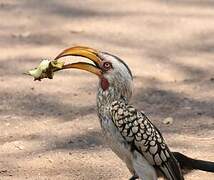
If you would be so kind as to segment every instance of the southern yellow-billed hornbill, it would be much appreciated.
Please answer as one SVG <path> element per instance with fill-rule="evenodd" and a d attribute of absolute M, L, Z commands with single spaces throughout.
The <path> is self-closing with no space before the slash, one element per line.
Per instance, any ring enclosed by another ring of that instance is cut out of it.
<path fill-rule="evenodd" d="M 214 172 L 214 163 L 206 161 L 192 159 L 178 152 L 171 152 L 160 132 L 155 126 L 147 117 L 143 112 L 139 111 L 129 104 L 129 101 L 132 95 L 132 73 L 128 66 L 119 58 L 108 53 L 102 52 L 86 47 L 77 46 L 65 50 L 57 56 L 55 60 L 67 56 L 80 56 L 92 60 L 93 64 L 82 62 L 72 63 L 63 65 L 62 69 L 75 68 L 85 70 L 97 75 L 99 77 L 99 81 L 97 97 L 97 109 L 100 122 L 106 141 L 112 149 L 126 164 L 132 175 L 131 179 L 133 180 L 139 178 L 145 180 L 156 180 L 160 175 L 169 180 L 183 180 L 184 178 L 181 170 L 185 169 L 189 170 L 196 169 L 207 171 Z"/>

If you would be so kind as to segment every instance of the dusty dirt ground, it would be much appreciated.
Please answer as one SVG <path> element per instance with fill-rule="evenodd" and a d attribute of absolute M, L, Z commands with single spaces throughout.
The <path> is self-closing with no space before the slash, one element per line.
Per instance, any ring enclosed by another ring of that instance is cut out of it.
<path fill-rule="evenodd" d="M 100 128 L 96 113 L 95 100 L 96 96 L 97 78 L 85 72 L 75 70 L 58 73 L 53 80 L 45 80 L 41 82 L 35 82 L 29 77 L 22 74 L 26 70 L 37 65 L 42 58 L 54 58 L 62 49 L 78 44 L 87 45 L 101 50 L 110 52 L 124 59 L 133 71 L 135 88 L 132 103 L 137 107 L 145 112 L 161 131 L 172 150 L 177 150 L 195 158 L 214 161 L 214 58 L 213 54 L 214 44 L 214 0 L 175 0 L 171 1 L 155 0 L 129 1 L 101 0 L 68 1 L 51 0 L 0 0 L 0 121 L 0 180 L 20 179 L 49 180 L 64 179 L 88 179 L 92 180 L 105 179 L 128 179 L 130 175 L 124 164 L 119 160 L 103 142 Z M 186 180 L 209 180 L 214 179 L 214 174 L 195 171 L 187 176 Z M 171 116 L 174 120 L 172 125 L 165 125 L 162 120 Z"/>

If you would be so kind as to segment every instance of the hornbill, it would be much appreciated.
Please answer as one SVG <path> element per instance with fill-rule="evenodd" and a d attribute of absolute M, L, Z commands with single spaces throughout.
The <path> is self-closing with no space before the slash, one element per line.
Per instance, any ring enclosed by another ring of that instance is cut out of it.
<path fill-rule="evenodd" d="M 89 47 L 75 46 L 76 47 L 69 48 L 60 53 L 55 59 L 56 60 L 66 56 L 78 56 L 88 58 L 93 63 L 79 62 L 64 64 L 61 69 L 66 69 L 73 68 L 85 70 L 98 76 L 99 80 L 97 96 L 97 109 L 98 115 L 105 139 L 108 144 L 118 157 L 124 161 L 132 175 L 131 180 L 137 179 L 139 178 L 145 180 L 156 180 L 159 176 L 163 176 L 167 180 L 184 180 L 183 170 L 189 171 L 195 169 L 212 172 L 214 172 L 214 162 L 192 159 L 178 152 L 171 152 L 161 133 L 154 124 L 150 121 L 146 115 L 129 104 L 133 89 L 133 77 L 130 69 L 125 62 L 116 56 L 105 52 L 98 51 Z"/>

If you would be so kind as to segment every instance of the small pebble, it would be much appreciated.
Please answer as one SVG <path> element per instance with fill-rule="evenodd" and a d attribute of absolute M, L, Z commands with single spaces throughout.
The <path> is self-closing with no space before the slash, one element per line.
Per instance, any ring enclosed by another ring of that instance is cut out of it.
<path fill-rule="evenodd" d="M 173 123 L 173 118 L 172 117 L 168 117 L 164 119 L 163 122 L 164 124 L 168 124 L 168 125 Z"/>

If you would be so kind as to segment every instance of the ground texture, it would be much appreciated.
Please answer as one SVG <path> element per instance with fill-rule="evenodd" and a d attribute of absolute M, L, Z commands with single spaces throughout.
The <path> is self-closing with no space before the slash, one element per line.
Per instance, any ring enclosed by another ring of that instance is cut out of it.
<path fill-rule="evenodd" d="M 124 59 L 133 71 L 135 88 L 132 102 L 137 108 L 145 111 L 148 116 L 161 131 L 172 150 L 180 151 L 192 157 L 214 161 L 214 60 L 213 56 L 214 42 L 214 0 L 175 0 L 171 1 L 163 0 L 151 0 L 133 1 L 125 0 L 118 1 L 112 0 L 53 1 L 43 0 L 0 0 L 0 123 L 0 180 L 21 179 L 43 180 L 72 179 L 106 180 L 115 179 L 126 180 L 130 175 L 124 164 L 119 160 L 103 142 L 100 128 L 96 113 L 95 100 L 96 96 L 97 78 L 85 72 L 75 70 L 58 73 L 53 80 L 45 80 L 41 82 L 35 82 L 29 77 L 22 74 L 26 70 L 37 65 L 42 58 L 54 58 L 61 50 L 70 46 L 79 44 L 86 45 L 115 54 Z M 188 180 L 209 180 L 214 179 L 214 174 L 197 171 L 190 174 L 185 178 Z M 163 120 L 168 117 L 173 117 L 173 123 L 169 125 L 164 124 Z"/>

